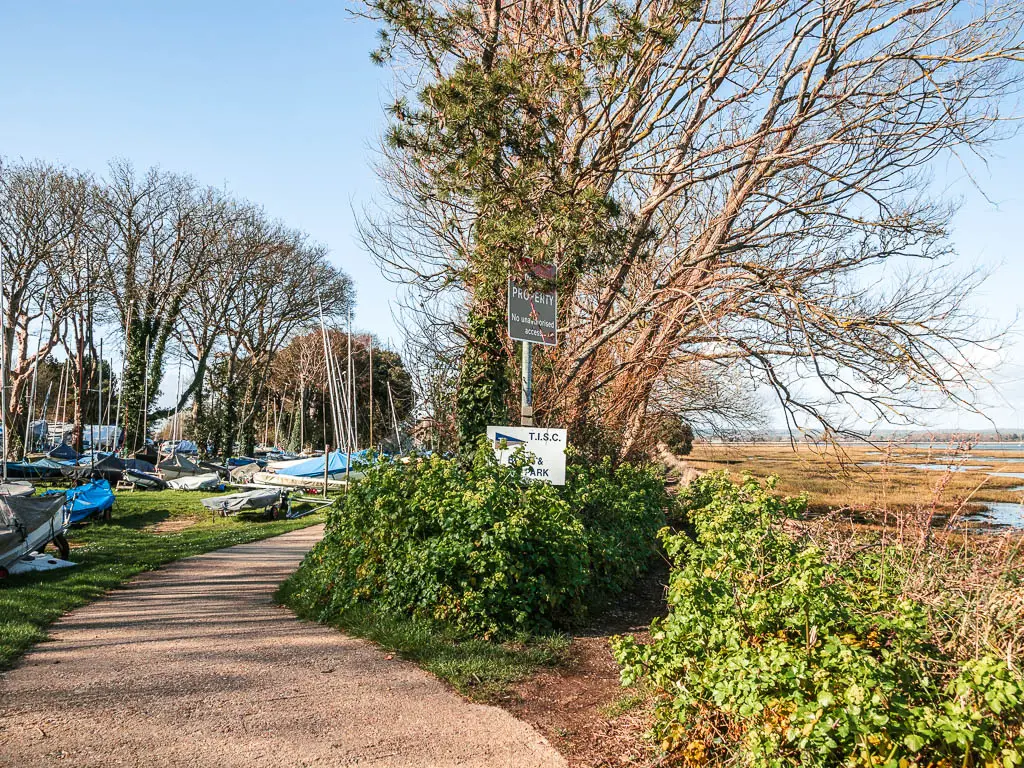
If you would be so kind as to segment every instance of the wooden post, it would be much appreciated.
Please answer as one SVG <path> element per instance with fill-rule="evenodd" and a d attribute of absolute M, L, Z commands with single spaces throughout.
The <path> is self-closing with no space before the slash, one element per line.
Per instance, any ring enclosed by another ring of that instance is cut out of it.
<path fill-rule="evenodd" d="M 329 459 L 331 447 L 329 443 L 325 443 L 325 447 L 324 460 L 325 464 L 324 471 L 324 488 L 323 496 L 326 501 L 328 489 L 328 480 L 329 476 L 328 469 Z"/>

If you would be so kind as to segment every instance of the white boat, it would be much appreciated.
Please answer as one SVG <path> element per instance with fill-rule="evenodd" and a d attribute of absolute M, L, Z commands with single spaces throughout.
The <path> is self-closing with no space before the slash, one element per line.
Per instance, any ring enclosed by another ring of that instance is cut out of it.
<path fill-rule="evenodd" d="M 66 498 L 63 494 L 41 497 L 15 496 L 0 494 L 0 573 L 5 575 L 17 560 L 32 552 L 41 551 L 49 542 L 54 542 L 65 560 L 68 554 L 65 534 L 70 521 L 65 505 Z"/>
<path fill-rule="evenodd" d="M 274 486 L 292 488 L 323 488 L 324 482 L 323 477 L 316 478 L 266 472 L 256 472 L 250 483 L 263 486 Z M 328 489 L 342 489 L 347 485 L 346 474 L 330 476 L 327 483 Z M 359 471 L 352 471 L 349 475 L 349 479 L 356 481 L 363 478 L 364 474 Z"/>
<path fill-rule="evenodd" d="M 209 473 L 205 474 L 175 478 L 168 481 L 168 486 L 173 489 L 179 490 L 202 491 L 217 490 L 223 483 L 219 475 L 215 473 Z"/>

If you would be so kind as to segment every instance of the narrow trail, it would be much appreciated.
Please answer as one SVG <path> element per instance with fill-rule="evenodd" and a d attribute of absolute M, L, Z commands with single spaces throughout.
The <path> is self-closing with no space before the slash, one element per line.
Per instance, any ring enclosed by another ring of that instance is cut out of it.
<path fill-rule="evenodd" d="M 273 592 L 323 533 L 320 526 L 187 559 L 144 575 L 103 599 L 66 615 L 51 628 L 52 641 L 35 646 L 13 670 L 0 676 L 0 766 L 14 768 L 41 766 L 232 766 L 288 768 L 295 766 L 502 766 L 521 768 L 565 766 L 564 761 L 533 728 L 498 708 L 469 703 L 411 663 L 389 659 L 378 648 L 325 627 L 302 621 L 272 602 Z"/>

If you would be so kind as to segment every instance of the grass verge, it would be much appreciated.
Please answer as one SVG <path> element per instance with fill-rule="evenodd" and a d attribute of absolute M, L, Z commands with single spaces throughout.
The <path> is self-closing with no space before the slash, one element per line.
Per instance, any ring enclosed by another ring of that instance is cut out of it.
<path fill-rule="evenodd" d="M 73 568 L 10 577 L 0 582 L 0 669 L 8 668 L 33 644 L 45 639 L 47 627 L 66 612 L 96 599 L 140 573 L 179 559 L 229 546 L 263 539 L 323 521 L 323 515 L 311 515 L 301 519 L 258 522 L 213 516 L 201 506 L 200 500 L 213 494 L 166 490 L 157 492 L 136 492 L 119 494 L 115 503 L 112 520 L 107 523 L 93 523 L 71 530 L 68 537 L 72 547 L 71 559 L 79 564 Z M 186 526 L 170 532 L 160 532 L 158 526 L 168 521 L 177 521 Z"/>
<path fill-rule="evenodd" d="M 393 615 L 382 615 L 370 606 L 362 605 L 323 619 L 320 610 L 303 599 L 297 588 L 301 576 L 296 574 L 282 584 L 274 598 L 293 610 L 302 618 L 320 622 L 353 636 L 367 639 L 405 659 L 412 661 L 449 684 L 460 693 L 476 701 L 487 702 L 493 701 L 505 693 L 510 685 L 529 676 L 542 667 L 556 666 L 566 661 L 571 638 L 560 634 L 524 637 L 516 641 L 500 643 L 474 639 L 459 639 L 451 629 L 442 624 Z"/>

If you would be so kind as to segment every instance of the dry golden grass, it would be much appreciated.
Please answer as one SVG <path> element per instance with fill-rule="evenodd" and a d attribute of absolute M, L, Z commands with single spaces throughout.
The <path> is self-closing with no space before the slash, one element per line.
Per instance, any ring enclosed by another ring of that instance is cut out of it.
<path fill-rule="evenodd" d="M 1023 502 L 1024 496 L 1024 451 L 999 451 L 998 455 L 983 448 L 959 451 L 946 445 L 929 449 L 917 449 L 894 445 L 881 448 L 854 446 L 821 450 L 805 447 L 794 449 L 789 445 L 755 443 L 751 444 L 696 444 L 687 461 L 700 470 L 724 469 L 737 476 L 747 471 L 758 477 L 779 475 L 779 491 L 788 495 L 807 494 L 810 511 L 821 514 L 839 509 L 863 513 L 931 510 L 940 514 L 966 513 L 981 510 L 985 502 Z M 951 469 L 931 470 L 916 468 L 912 464 L 938 464 Z M 992 476 L 993 472 L 1016 473 L 1022 477 Z"/>

